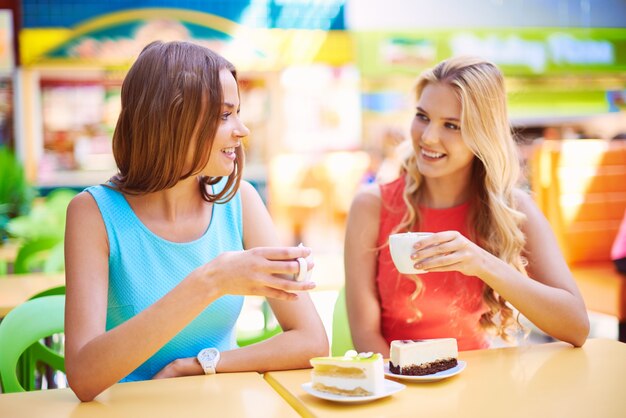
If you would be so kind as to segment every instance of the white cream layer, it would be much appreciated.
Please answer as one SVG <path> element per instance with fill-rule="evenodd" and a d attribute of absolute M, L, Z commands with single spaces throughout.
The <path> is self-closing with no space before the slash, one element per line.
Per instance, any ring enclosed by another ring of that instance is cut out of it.
<path fill-rule="evenodd" d="M 440 339 L 432 339 L 415 341 L 403 340 L 395 340 L 391 342 L 390 359 L 394 366 L 404 367 L 423 364 L 458 357 L 458 349 L 456 339 L 452 338 L 444 338 Z"/>
<path fill-rule="evenodd" d="M 333 387 L 348 391 L 351 391 L 359 387 L 373 394 L 378 394 L 384 392 L 384 370 L 382 357 L 372 362 L 359 362 L 358 364 L 344 361 L 338 362 L 330 360 L 328 361 L 316 361 L 317 364 L 333 365 L 339 367 L 343 367 L 358 368 L 363 370 L 365 377 L 358 378 L 336 377 L 322 375 L 321 377 L 315 373 L 315 367 L 311 372 L 311 379 L 313 384 L 318 383 L 326 386 Z"/>

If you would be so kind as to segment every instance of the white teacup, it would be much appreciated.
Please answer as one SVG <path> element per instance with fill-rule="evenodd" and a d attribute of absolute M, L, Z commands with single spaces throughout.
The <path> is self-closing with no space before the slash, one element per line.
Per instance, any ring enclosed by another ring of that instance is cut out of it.
<path fill-rule="evenodd" d="M 312 270 L 308 270 L 307 262 L 302 256 L 296 259 L 299 265 L 299 272 L 293 276 L 293 280 L 300 282 L 303 281 L 311 281 Z M 298 247 L 303 247 L 303 243 L 299 243 Z"/>
<path fill-rule="evenodd" d="M 434 233 L 430 232 L 408 232 L 404 233 L 393 234 L 389 236 L 389 246 L 392 259 L 398 271 L 403 274 L 422 274 L 427 272 L 427 271 L 414 268 L 415 260 L 411 259 L 411 255 L 414 251 L 413 247 L 415 243 Z"/>
<path fill-rule="evenodd" d="M 310 281 L 311 276 L 312 274 L 312 270 L 310 271 L 307 270 L 308 266 L 306 261 L 304 258 L 300 257 L 295 260 L 298 262 L 299 266 L 299 272 L 296 274 L 294 274 L 294 280 L 299 282 L 304 281 Z"/>

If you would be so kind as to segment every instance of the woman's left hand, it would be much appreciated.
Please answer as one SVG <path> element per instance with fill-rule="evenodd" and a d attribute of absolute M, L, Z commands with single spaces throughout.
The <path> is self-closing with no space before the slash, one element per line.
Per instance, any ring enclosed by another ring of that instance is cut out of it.
<path fill-rule="evenodd" d="M 474 243 L 457 231 L 445 231 L 443 232 L 435 233 L 421 240 L 414 245 L 414 251 L 411 256 L 416 268 L 431 272 L 454 271 L 458 271 L 468 276 L 476 276 L 480 277 L 485 271 L 485 265 L 489 258 L 494 256 Z"/>
<path fill-rule="evenodd" d="M 152 378 L 154 379 L 160 379 L 204 374 L 202 368 L 195 357 L 188 358 L 181 358 L 173 361 L 167 365 Z"/>

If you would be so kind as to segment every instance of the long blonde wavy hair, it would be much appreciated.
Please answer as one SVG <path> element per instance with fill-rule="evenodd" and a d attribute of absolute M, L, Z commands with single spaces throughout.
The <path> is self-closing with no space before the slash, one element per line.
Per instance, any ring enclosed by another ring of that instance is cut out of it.
<path fill-rule="evenodd" d="M 417 81 L 415 90 L 417 100 L 429 83 L 443 83 L 452 87 L 458 96 L 462 109 L 460 122 L 462 138 L 475 155 L 472 170 L 472 189 L 468 222 L 472 240 L 486 250 L 524 273 L 526 261 L 522 254 L 526 238 L 520 228 L 526 215 L 516 210 L 513 194 L 520 172 L 517 150 L 508 120 L 506 97 L 503 75 L 495 65 L 480 58 L 468 57 L 456 57 L 444 61 L 421 74 Z M 407 211 L 400 223 L 393 232 L 411 231 L 420 226 L 420 214 L 418 206 L 423 189 L 423 176 L 418 172 L 416 151 L 412 150 L 403 161 L 403 171 L 406 175 L 406 183 L 403 195 Z M 515 319 L 512 310 L 503 298 L 486 285 L 483 298 L 489 310 L 481 316 L 480 326 L 507 340 L 512 339 L 508 331 L 520 326 Z M 414 276 L 417 286 L 414 298 L 424 287 L 418 276 Z"/>

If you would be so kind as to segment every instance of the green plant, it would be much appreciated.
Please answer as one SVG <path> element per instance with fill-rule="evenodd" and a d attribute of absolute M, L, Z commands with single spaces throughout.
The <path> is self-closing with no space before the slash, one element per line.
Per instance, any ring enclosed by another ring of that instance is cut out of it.
<path fill-rule="evenodd" d="M 9 222 L 7 226 L 7 230 L 11 236 L 17 237 L 25 241 L 43 238 L 58 238 L 62 240 L 64 236 L 66 212 L 68 204 L 76 194 L 74 190 L 60 188 L 55 190 L 49 194 L 41 204 L 35 204 L 27 215 L 16 217 Z"/>
<path fill-rule="evenodd" d="M 13 272 L 19 274 L 35 271 L 42 271 L 47 273 L 64 271 L 64 235 L 67 206 L 77 192 L 67 189 L 57 189 L 52 192 L 41 202 L 36 203 L 28 214 L 16 217 L 9 221 L 6 227 L 7 232 L 14 237 L 19 238 L 21 244 L 14 263 Z"/>
<path fill-rule="evenodd" d="M 15 156 L 13 152 L 4 146 L 0 146 L 0 242 L 8 237 L 7 225 L 11 219 L 29 212 L 33 199 L 36 194 L 35 190 L 27 181 L 24 174 L 23 166 Z"/>

